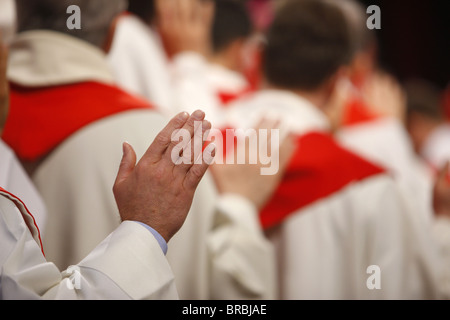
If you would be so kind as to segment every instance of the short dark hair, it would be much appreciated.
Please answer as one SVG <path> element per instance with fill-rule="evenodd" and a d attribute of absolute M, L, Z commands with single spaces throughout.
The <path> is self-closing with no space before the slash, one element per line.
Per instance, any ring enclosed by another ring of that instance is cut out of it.
<path fill-rule="evenodd" d="M 252 32 L 252 22 L 246 7 L 242 1 L 232 0 L 216 0 L 215 13 L 212 30 L 212 43 L 214 52 L 218 52 L 224 49 L 234 41 L 239 39 L 248 37 Z"/>
<path fill-rule="evenodd" d="M 155 17 L 156 12 L 154 0 L 128 0 L 128 10 L 129 12 L 134 14 L 139 17 L 146 23 L 150 23 Z"/>
<path fill-rule="evenodd" d="M 297 89 L 312 90 L 317 88 L 342 66 L 349 63 L 352 52 L 352 46 L 350 34 L 346 20 L 341 10 L 330 2 L 322 0 L 291 0 L 278 11 L 268 31 L 267 38 L 267 45 L 265 49 L 263 66 L 265 75 L 270 84 L 287 89 Z"/>
<path fill-rule="evenodd" d="M 440 89 L 431 82 L 421 79 L 409 79 L 404 83 L 404 87 L 407 97 L 407 117 L 414 113 L 419 114 L 436 121 L 444 121 L 444 113 L 441 107 L 441 94 Z"/>

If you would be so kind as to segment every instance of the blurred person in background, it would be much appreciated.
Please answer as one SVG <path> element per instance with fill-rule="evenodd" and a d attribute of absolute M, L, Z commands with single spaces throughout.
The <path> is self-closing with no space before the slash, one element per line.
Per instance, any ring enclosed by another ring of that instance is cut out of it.
<path fill-rule="evenodd" d="M 253 127 L 258 118 L 268 114 L 281 120 L 281 127 L 287 127 L 297 138 L 297 147 L 283 180 L 273 197 L 261 212 L 260 217 L 267 234 L 276 247 L 281 299 L 428 299 L 440 297 L 443 283 L 449 279 L 448 268 L 431 237 L 430 226 L 424 225 L 418 208 L 411 204 L 386 169 L 365 159 L 342 146 L 332 135 L 332 126 L 326 114 L 338 86 L 348 78 L 348 66 L 353 56 L 354 49 L 347 19 L 340 7 L 329 1 L 288 1 L 278 12 L 268 32 L 268 42 L 264 51 L 263 68 L 269 87 L 234 103 L 228 112 L 228 122 L 239 128 Z M 374 265 L 381 269 L 380 290 L 371 290 L 367 284 L 369 268 Z M 449 225 L 441 222 L 442 227 L 448 231 Z"/>
<path fill-rule="evenodd" d="M 434 171 L 444 168 L 445 163 L 450 160 L 450 125 L 445 116 L 444 101 L 444 93 L 431 83 L 420 79 L 410 79 L 404 84 L 407 96 L 407 107 L 406 126 L 413 142 L 414 148 L 417 154 L 421 156 Z"/>
<path fill-rule="evenodd" d="M 211 27 L 214 11 L 214 1 L 206 0 L 176 0 L 172 1 L 156 0 L 130 0 L 128 5 L 127 12 L 116 20 L 116 30 L 111 50 L 108 55 L 109 62 L 116 80 L 121 87 L 128 91 L 141 96 L 152 102 L 157 108 L 167 115 L 172 115 L 177 112 L 185 110 L 191 112 L 201 107 L 208 115 L 209 119 L 214 123 L 221 118 L 215 114 L 221 103 L 205 78 L 208 70 L 207 57 L 211 50 Z"/>
<path fill-rule="evenodd" d="M 421 216 L 425 223 L 430 223 L 433 217 L 432 198 L 433 179 L 430 179 L 427 169 L 415 153 L 412 143 L 404 124 L 406 109 L 406 95 L 400 83 L 391 75 L 380 68 L 378 64 L 378 46 L 375 31 L 367 28 L 366 23 L 368 16 L 364 7 L 358 2 L 354 0 L 340 0 L 331 2 L 343 12 L 348 24 L 352 50 L 351 58 L 347 66 L 348 78 L 340 82 L 336 88 L 326 112 L 330 119 L 336 136 L 340 143 L 350 150 L 387 169 L 405 193 L 420 209 Z"/>
<path fill-rule="evenodd" d="M 208 80 L 224 106 L 236 99 L 240 96 L 252 91 L 250 80 L 245 76 L 255 72 L 249 69 L 257 67 L 254 63 L 257 58 L 258 48 L 257 39 L 254 35 L 254 29 L 251 18 L 244 2 L 238 1 L 220 0 L 216 2 L 215 13 L 212 26 L 212 50 L 209 58 L 210 64 L 207 74 Z"/>

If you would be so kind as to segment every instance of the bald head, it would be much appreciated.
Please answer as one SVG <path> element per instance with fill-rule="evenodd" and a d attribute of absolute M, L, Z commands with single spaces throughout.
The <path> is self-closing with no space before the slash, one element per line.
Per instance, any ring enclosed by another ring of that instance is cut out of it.
<path fill-rule="evenodd" d="M 47 30 L 59 32 L 67 34 L 88 42 L 98 47 L 103 46 L 107 37 L 111 24 L 115 17 L 123 11 L 126 7 L 126 0 L 16 0 L 18 24 L 18 32 L 37 30 Z M 67 19 L 71 16 L 67 12 L 67 8 L 72 5 L 79 6 L 81 13 L 81 29 L 74 29 L 70 30 L 67 26 Z"/>

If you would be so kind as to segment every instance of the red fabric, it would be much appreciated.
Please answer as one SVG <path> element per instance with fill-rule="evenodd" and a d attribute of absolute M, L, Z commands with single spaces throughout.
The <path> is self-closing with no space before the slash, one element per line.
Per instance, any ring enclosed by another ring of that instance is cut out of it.
<path fill-rule="evenodd" d="M 287 169 L 283 179 L 272 198 L 261 212 L 260 217 L 263 228 L 270 228 L 280 223 L 291 214 L 304 207 L 316 201 L 327 197 L 353 182 L 362 180 L 371 176 L 385 172 L 385 170 L 363 159 L 338 145 L 330 134 L 313 132 L 299 137 L 297 141 L 298 146 Z"/>
<path fill-rule="evenodd" d="M 47 154 L 79 129 L 105 117 L 130 110 L 153 108 L 146 102 L 128 94 L 116 87 L 94 82 L 85 82 L 81 83 L 43 88 L 26 88 L 11 84 L 10 109 L 7 122 L 4 129 L 2 138 L 16 153 L 20 159 L 27 161 L 35 161 Z"/>
<path fill-rule="evenodd" d="M 249 93 L 253 91 L 252 88 L 249 87 L 238 92 L 235 92 L 231 93 L 222 91 L 218 92 L 218 97 L 222 104 L 222 106 L 227 107 L 227 105 L 236 100 Z"/>
<path fill-rule="evenodd" d="M 353 182 L 360 181 L 378 174 L 385 173 L 385 169 L 377 166 L 340 146 L 330 134 L 321 132 L 312 132 L 296 138 L 297 147 L 287 168 L 284 176 L 280 184 L 270 200 L 260 213 L 260 222 L 264 229 L 276 226 L 289 216 L 298 210 L 318 200 L 328 197 Z M 228 149 L 236 145 L 236 140 L 230 135 L 225 134 L 227 129 L 221 129 L 223 148 L 224 160 Z"/>
<path fill-rule="evenodd" d="M 352 99 L 345 105 L 342 120 L 342 126 L 349 126 L 361 123 L 372 121 L 378 118 L 376 114 L 370 111 L 366 105 L 359 99 L 356 98 Z"/>
<path fill-rule="evenodd" d="M 33 236 L 33 237 L 37 236 L 41 250 L 44 256 L 45 256 L 42 243 L 40 232 L 34 217 L 30 212 L 26 206 L 24 202 L 17 197 L 1 187 L 0 188 L 0 192 L 7 194 L 10 199 L 20 208 L 20 204 L 26 211 L 26 215 L 27 213 L 29 217 L 31 217 L 33 224 L 37 231 L 37 235 L 35 235 L 35 230 L 28 224 L 29 222 L 29 218 L 28 220 L 26 216 L 24 216 L 25 213 L 20 210 L 20 211 L 27 226 Z"/>

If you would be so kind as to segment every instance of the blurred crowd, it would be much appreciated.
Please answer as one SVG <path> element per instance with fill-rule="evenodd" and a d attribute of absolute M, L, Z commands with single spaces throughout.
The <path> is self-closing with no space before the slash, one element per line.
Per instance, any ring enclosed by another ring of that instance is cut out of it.
<path fill-rule="evenodd" d="M 174 278 L 173 282 L 180 299 L 450 299 L 450 89 L 443 90 L 429 80 L 417 78 L 401 81 L 380 66 L 376 30 L 368 30 L 366 7 L 356 0 L 0 0 L 0 26 L 2 43 L 0 89 L 0 186 L 23 200 L 39 227 L 45 258 L 61 271 L 77 264 L 123 222 L 123 209 L 138 206 L 130 195 L 130 204 L 121 208 L 117 188 L 113 191 L 125 141 L 134 149 L 137 161 L 148 154 L 147 148 L 170 120 L 185 111 L 195 119 L 196 109 L 205 113 L 196 120 L 221 132 L 230 129 L 280 129 L 279 170 L 275 175 L 261 175 L 260 169 L 268 163 L 212 164 L 198 186 L 191 202 L 183 206 L 189 213 L 180 230 L 167 236 L 164 218 L 152 225 Z M 30 264 L 22 251 L 12 261 L 8 251 L 0 253 L 1 270 L 23 290 L 42 296 L 36 289 L 40 280 L 21 276 L 25 269 L 19 263 Z M 145 275 L 135 273 L 136 279 L 114 283 L 127 292 L 146 285 Z M 216 152 L 232 158 L 234 150 L 216 139 Z M 0 298 L 16 298 L 13 287 L 0 283 Z M 69 28 L 68 18 L 81 19 L 81 29 Z M 66 10 L 70 5 L 78 5 L 80 14 Z M 172 291 L 151 298 L 173 298 Z M 165 197 L 155 199 L 165 209 Z M 100 298 L 123 298 L 111 294 Z M 89 286 L 103 285 L 95 280 Z M 125 260 L 120 268 L 129 267 Z"/>

